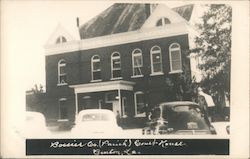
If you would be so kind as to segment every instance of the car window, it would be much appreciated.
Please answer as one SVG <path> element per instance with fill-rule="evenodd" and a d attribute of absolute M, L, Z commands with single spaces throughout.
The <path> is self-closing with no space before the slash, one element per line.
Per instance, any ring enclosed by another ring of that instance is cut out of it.
<path fill-rule="evenodd" d="M 160 114 L 161 112 L 160 108 L 154 108 L 152 111 L 151 119 L 155 119 L 160 118 Z"/>
<path fill-rule="evenodd" d="M 93 113 L 91 114 L 87 114 L 82 116 L 82 121 L 106 121 L 110 120 L 110 117 L 106 114 L 97 113 Z"/>
<path fill-rule="evenodd" d="M 169 127 L 173 128 L 175 130 L 201 130 L 208 129 L 208 126 L 206 122 L 205 123 L 204 114 L 203 116 L 199 108 L 192 106 L 176 106 L 171 110 L 173 110 L 172 112 L 166 111 L 162 114 L 168 117 L 166 118 L 168 121 Z"/>

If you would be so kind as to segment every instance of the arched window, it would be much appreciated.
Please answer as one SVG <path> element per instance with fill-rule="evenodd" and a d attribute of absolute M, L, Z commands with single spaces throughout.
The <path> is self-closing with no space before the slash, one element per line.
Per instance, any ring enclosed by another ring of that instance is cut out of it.
<path fill-rule="evenodd" d="M 144 75 L 142 73 L 143 62 L 142 51 L 139 49 L 135 49 L 132 53 L 132 58 L 133 72 L 133 76 L 140 76 Z"/>
<path fill-rule="evenodd" d="M 56 44 L 67 42 L 66 38 L 63 36 L 59 36 L 56 41 Z"/>
<path fill-rule="evenodd" d="M 121 77 L 121 64 L 120 53 L 116 52 L 114 52 L 111 56 L 111 73 L 112 79 L 119 78 Z"/>
<path fill-rule="evenodd" d="M 101 78 L 101 70 L 100 61 L 100 57 L 98 55 L 94 55 L 91 60 L 92 77 L 93 82 L 95 80 L 100 80 Z"/>
<path fill-rule="evenodd" d="M 144 117 L 146 116 L 145 107 L 146 109 L 145 100 L 144 93 L 140 91 L 139 92 L 135 92 L 134 96 L 135 108 L 135 116 L 140 117 Z"/>
<path fill-rule="evenodd" d="M 171 23 L 169 19 L 165 17 L 160 18 L 157 22 L 156 25 L 157 26 L 163 26 Z"/>
<path fill-rule="evenodd" d="M 170 64 L 170 72 L 178 72 L 182 71 L 182 66 L 181 53 L 181 49 L 179 44 L 178 43 L 175 43 L 171 44 L 169 48 Z"/>
<path fill-rule="evenodd" d="M 151 56 L 151 74 L 156 74 L 163 73 L 162 68 L 162 61 L 161 48 L 159 46 L 155 46 L 153 47 L 152 47 L 150 52 Z"/>
<path fill-rule="evenodd" d="M 66 77 L 67 79 L 66 74 L 66 61 L 63 59 L 61 59 L 58 63 L 58 85 L 63 85 L 67 84 Z"/>

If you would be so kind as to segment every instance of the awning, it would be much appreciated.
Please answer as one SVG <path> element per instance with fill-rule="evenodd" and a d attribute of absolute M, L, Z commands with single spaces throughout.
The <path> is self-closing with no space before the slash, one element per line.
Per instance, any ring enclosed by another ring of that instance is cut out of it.
<path fill-rule="evenodd" d="M 125 90 L 132 91 L 135 84 L 135 82 L 120 80 L 118 81 L 114 81 L 102 82 L 92 83 L 76 85 L 71 85 L 68 87 L 73 88 L 74 88 L 74 91 L 76 94 L 81 93 L 100 92 L 102 91 L 119 90 Z"/>

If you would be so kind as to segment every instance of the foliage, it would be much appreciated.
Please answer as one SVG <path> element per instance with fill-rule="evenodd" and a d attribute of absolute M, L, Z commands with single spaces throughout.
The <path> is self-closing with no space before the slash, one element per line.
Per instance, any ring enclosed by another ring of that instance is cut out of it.
<path fill-rule="evenodd" d="M 28 91 L 31 92 L 34 94 L 44 93 L 44 88 L 40 83 L 39 88 L 37 84 L 35 84 L 33 89 L 32 87 L 31 90 Z"/>
<path fill-rule="evenodd" d="M 197 38 L 195 42 L 197 46 L 192 52 L 198 52 L 202 58 L 202 62 L 199 67 L 204 73 L 204 78 L 201 84 L 205 89 L 209 91 L 209 93 L 221 98 L 225 98 L 225 93 L 230 95 L 230 79 L 231 57 L 231 46 L 232 14 L 232 9 L 230 6 L 223 4 L 213 4 L 211 5 L 207 5 L 208 9 L 202 17 L 202 23 L 196 25 L 201 33 L 199 37 Z M 219 101 L 222 102 L 223 100 Z"/>

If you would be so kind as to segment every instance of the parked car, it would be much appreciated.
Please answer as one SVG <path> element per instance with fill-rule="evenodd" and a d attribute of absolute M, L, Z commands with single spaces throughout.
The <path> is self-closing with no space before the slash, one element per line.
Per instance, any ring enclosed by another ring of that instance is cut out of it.
<path fill-rule="evenodd" d="M 122 130 L 122 128 L 118 126 L 115 114 L 110 110 L 102 109 L 88 109 L 80 111 L 76 119 L 75 125 L 72 129 L 71 132 L 73 135 L 85 137 L 91 135 L 91 136 L 95 135 L 110 136 L 117 135 L 121 134 Z"/>
<path fill-rule="evenodd" d="M 144 128 L 143 127 L 142 134 L 150 134 L 185 134 L 189 135 L 202 134 L 216 134 L 215 130 L 209 121 L 207 116 L 203 109 L 197 104 L 193 102 L 185 101 L 177 101 L 175 102 L 168 102 L 162 103 L 153 108 L 150 114 L 149 119 L 148 126 Z"/>
<path fill-rule="evenodd" d="M 51 133 L 50 132 L 47 128 L 46 126 L 46 122 L 45 118 L 43 114 L 39 112 L 35 112 L 27 111 L 26 114 L 25 124 L 24 133 L 27 139 L 28 138 L 38 138 L 42 137 L 43 138 L 45 137 L 49 137 Z"/>

